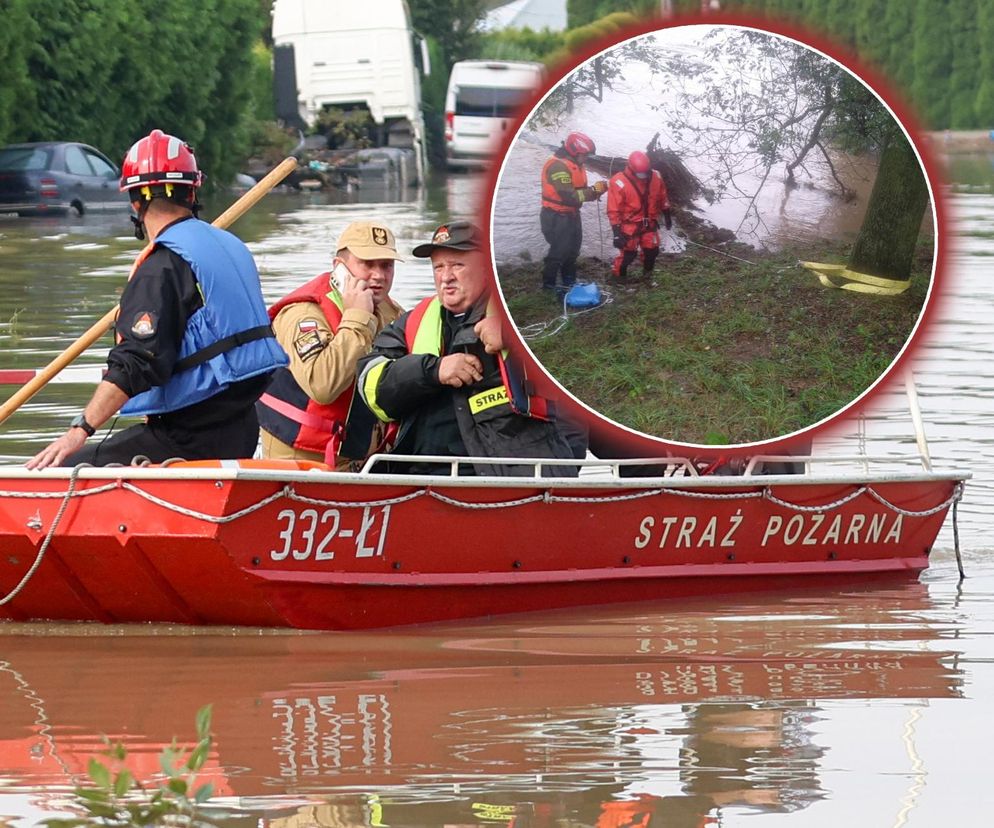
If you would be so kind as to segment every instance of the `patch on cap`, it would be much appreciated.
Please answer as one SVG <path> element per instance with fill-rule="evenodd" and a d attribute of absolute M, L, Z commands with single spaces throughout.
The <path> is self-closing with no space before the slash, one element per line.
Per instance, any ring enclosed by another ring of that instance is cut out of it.
<path fill-rule="evenodd" d="M 400 260 L 396 247 L 396 242 L 393 234 L 386 226 L 368 221 L 359 221 L 351 223 L 344 229 L 339 237 L 336 250 L 347 249 L 358 258 L 365 260 L 382 259 Z"/>
<path fill-rule="evenodd" d="M 449 241 L 451 237 L 447 226 L 443 225 L 437 229 L 432 239 L 432 243 L 444 243 Z"/>

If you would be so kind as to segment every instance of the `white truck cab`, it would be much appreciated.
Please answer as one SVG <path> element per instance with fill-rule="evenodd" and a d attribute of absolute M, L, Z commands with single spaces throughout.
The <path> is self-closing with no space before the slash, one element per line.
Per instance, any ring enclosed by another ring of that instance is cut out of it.
<path fill-rule="evenodd" d="M 366 109 L 376 126 L 375 144 L 386 147 L 410 147 L 415 153 L 419 177 L 423 176 L 425 160 L 424 131 L 421 103 L 420 75 L 429 73 L 426 43 L 413 32 L 405 0 L 275 0 L 273 11 L 274 77 L 277 117 L 296 127 L 313 126 L 323 109 L 336 107 L 346 111 Z"/>
<path fill-rule="evenodd" d="M 455 63 L 452 68 L 447 91 L 445 110 L 445 142 L 447 164 L 453 168 L 485 167 L 506 133 L 512 126 L 520 105 L 541 86 L 545 71 L 543 64 L 534 62 L 483 60 L 467 60 Z"/>

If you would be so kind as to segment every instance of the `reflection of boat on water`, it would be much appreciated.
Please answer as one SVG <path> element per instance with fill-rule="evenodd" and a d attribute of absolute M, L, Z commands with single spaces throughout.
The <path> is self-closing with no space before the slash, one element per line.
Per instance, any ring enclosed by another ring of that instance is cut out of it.
<path fill-rule="evenodd" d="M 162 468 L 0 469 L 0 589 L 5 597 L 0 612 L 9 619 L 144 621 L 340 629 L 386 626 L 564 607 L 835 582 L 923 570 L 947 510 L 960 494 L 962 475 L 929 472 L 699 476 L 690 461 L 655 460 L 655 477 L 622 477 L 627 460 L 599 464 L 607 473 L 576 478 L 416 476 L 376 473 L 343 474 L 276 461 L 181 462 Z"/>
<path fill-rule="evenodd" d="M 0 775 L 27 787 L 60 787 L 82 780 L 89 757 L 101 751 L 100 733 L 122 740 L 147 780 L 154 772 L 154 755 L 176 735 L 191 734 L 194 710 L 212 700 L 216 748 L 208 772 L 222 795 L 241 798 L 317 797 L 344 791 L 389 792 L 395 801 L 494 802 L 509 791 L 531 791 L 529 802 L 554 800 L 556 792 L 603 801 L 679 769 L 677 781 L 703 793 L 783 804 L 819 795 L 811 783 L 814 749 L 800 727 L 817 711 L 810 699 L 955 698 L 961 681 L 946 652 L 922 650 L 923 643 L 941 644 L 943 629 L 893 623 L 896 606 L 914 612 L 923 606 L 924 586 L 907 584 L 892 591 L 797 602 L 786 611 L 758 604 L 748 620 L 749 604 L 723 609 L 726 617 L 711 617 L 713 602 L 699 601 L 674 613 L 656 604 L 651 612 L 592 611 L 582 623 L 544 615 L 527 624 L 474 624 L 449 637 L 412 632 L 351 635 L 99 635 L 97 639 L 27 635 L 5 636 L 0 689 L 8 700 L 0 713 Z M 762 759 L 769 772 L 743 774 L 726 763 L 732 755 Z M 875 628 L 873 642 L 854 647 L 854 624 Z"/>

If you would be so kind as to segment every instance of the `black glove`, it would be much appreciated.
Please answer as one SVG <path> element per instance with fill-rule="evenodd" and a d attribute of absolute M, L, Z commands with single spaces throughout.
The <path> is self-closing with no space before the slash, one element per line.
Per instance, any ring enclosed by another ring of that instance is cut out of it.
<path fill-rule="evenodd" d="M 672 217 L 670 208 L 663 211 L 664 220 L 666 229 L 669 230 L 672 228 Z"/>
<path fill-rule="evenodd" d="M 620 225 L 612 225 L 613 237 L 613 246 L 620 250 L 624 248 L 627 241 L 627 236 L 622 231 Z"/>

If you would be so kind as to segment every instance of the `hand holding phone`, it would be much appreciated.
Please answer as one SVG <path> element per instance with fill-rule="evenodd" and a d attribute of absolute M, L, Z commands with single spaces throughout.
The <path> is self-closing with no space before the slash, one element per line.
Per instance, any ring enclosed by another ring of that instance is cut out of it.
<path fill-rule="evenodd" d="M 367 281 L 355 277 L 343 261 L 337 260 L 332 271 L 331 280 L 341 296 L 343 309 L 362 309 L 370 313 L 374 313 L 374 305 L 373 294 Z"/>

